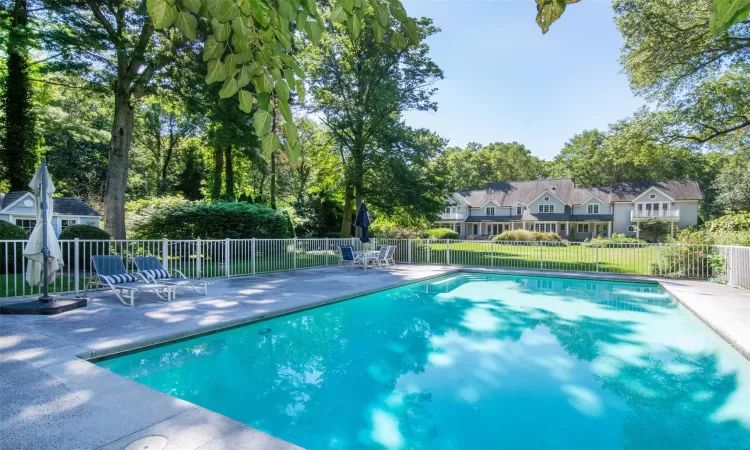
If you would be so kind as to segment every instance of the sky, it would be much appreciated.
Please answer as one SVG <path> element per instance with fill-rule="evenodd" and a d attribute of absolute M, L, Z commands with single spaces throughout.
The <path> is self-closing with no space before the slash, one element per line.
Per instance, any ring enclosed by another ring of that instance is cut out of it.
<path fill-rule="evenodd" d="M 614 24 L 611 3 L 606 0 L 586 0 L 568 7 L 563 17 L 553 24 L 549 32 L 543 36 L 535 21 L 536 9 L 534 0 L 402 0 L 411 17 L 430 17 L 442 31 L 428 39 L 431 57 L 444 72 L 444 79 L 436 84 L 438 91 L 434 98 L 438 104 L 438 112 L 409 111 L 405 115 L 406 123 L 413 127 L 425 127 L 448 139 L 451 146 L 463 146 L 470 142 L 517 142 L 525 145 L 536 156 L 551 160 L 573 135 L 587 129 L 606 129 L 608 125 L 632 114 L 644 101 L 632 94 L 618 61 L 622 39 Z"/>

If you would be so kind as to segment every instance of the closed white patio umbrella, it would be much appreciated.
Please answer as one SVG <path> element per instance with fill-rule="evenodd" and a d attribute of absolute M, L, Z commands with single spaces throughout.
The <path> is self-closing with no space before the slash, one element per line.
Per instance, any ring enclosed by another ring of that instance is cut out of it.
<path fill-rule="evenodd" d="M 24 256 L 29 259 L 27 268 L 26 281 L 32 286 L 44 286 L 43 295 L 39 300 L 46 301 L 52 300 L 48 294 L 48 283 L 53 283 L 57 272 L 64 264 L 55 232 L 52 224 L 53 206 L 52 194 L 56 191 L 46 167 L 46 160 L 43 159 L 29 185 L 35 197 L 36 224 L 24 249 Z"/>

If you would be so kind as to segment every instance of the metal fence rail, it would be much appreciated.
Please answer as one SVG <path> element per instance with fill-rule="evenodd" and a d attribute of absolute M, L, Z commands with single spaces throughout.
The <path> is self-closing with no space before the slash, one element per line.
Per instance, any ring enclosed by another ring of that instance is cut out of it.
<path fill-rule="evenodd" d="M 338 246 L 353 245 L 356 251 L 374 248 L 379 245 L 396 245 L 395 260 L 400 263 L 435 264 L 487 267 L 629 274 L 714 280 L 750 290 L 750 247 L 671 244 L 567 243 L 551 242 L 376 239 L 365 245 L 357 239 L 315 238 L 310 239 L 134 240 L 62 240 L 60 244 L 65 265 L 57 277 L 50 291 L 57 294 L 82 291 L 87 278 L 92 275 L 91 255 L 121 255 L 129 271 L 135 270 L 132 261 L 133 256 L 158 256 L 170 270 L 177 269 L 193 278 L 214 278 L 251 275 L 261 273 L 334 265 L 339 263 Z M 40 293 L 39 288 L 29 286 L 25 281 L 26 264 L 22 252 L 26 241 L 0 241 L 0 297 L 32 296 Z"/>

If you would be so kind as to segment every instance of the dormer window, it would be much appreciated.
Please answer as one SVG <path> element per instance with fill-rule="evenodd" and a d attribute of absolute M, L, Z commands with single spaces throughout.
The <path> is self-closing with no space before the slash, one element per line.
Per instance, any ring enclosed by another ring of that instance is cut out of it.
<path fill-rule="evenodd" d="M 547 202 L 551 199 L 549 198 L 551 197 L 547 196 L 545 198 L 544 196 L 544 201 Z"/>
<path fill-rule="evenodd" d="M 495 214 L 495 208 L 493 207 L 486 207 L 485 212 L 487 213 L 484 215 L 489 216 L 494 216 Z"/>
<path fill-rule="evenodd" d="M 599 204 L 589 204 L 587 207 L 587 213 L 590 214 L 599 214 Z"/>
<path fill-rule="evenodd" d="M 539 204 L 538 207 L 538 212 L 541 213 L 554 213 L 555 211 L 555 205 L 553 204 Z"/>
<path fill-rule="evenodd" d="M 656 199 L 656 194 L 653 193 L 649 195 L 649 198 L 652 199 Z"/>
<path fill-rule="evenodd" d="M 517 207 L 516 205 L 516 215 L 522 215 L 523 211 L 523 207 L 522 205 L 518 205 Z"/>

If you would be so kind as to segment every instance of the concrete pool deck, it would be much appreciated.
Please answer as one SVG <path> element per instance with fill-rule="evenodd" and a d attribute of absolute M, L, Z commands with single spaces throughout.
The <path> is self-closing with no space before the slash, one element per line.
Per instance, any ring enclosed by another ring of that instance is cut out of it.
<path fill-rule="evenodd" d="M 105 355 L 242 323 L 457 271 L 458 267 L 414 265 L 385 270 L 361 271 L 334 267 L 265 274 L 253 277 L 213 280 L 207 297 L 183 292 L 176 301 L 166 304 L 151 294 L 141 295 L 136 308 L 125 307 L 110 294 L 94 293 L 87 307 L 54 316 L 0 316 L 0 449 L 121 449 L 147 436 L 164 436 L 168 441 L 167 449 L 283 449 L 300 448 L 221 415 L 162 393 L 98 367 L 82 359 Z M 684 280 L 658 280 L 670 294 L 750 359 L 750 292 L 705 282 Z M 631 281 L 655 281 L 651 278 L 558 272 L 482 270 L 489 272 Z M 0 303 L 16 302 L 22 299 L 2 299 Z"/>

